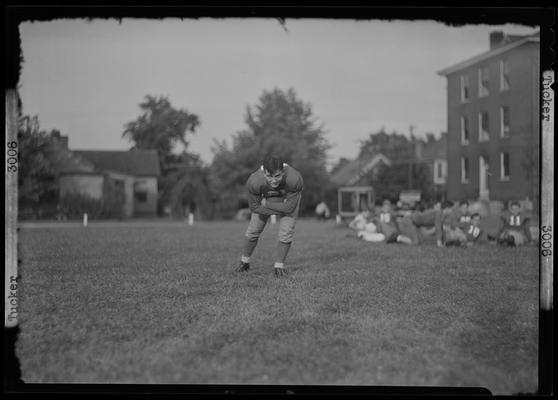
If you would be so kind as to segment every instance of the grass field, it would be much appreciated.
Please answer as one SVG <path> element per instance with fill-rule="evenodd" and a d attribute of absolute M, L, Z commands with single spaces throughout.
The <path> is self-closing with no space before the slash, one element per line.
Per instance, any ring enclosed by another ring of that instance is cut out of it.
<path fill-rule="evenodd" d="M 279 280 L 271 273 L 277 226 L 267 227 L 253 256 L 252 269 L 246 274 L 234 273 L 246 224 L 237 222 L 184 224 L 113 224 L 66 227 L 21 228 L 19 235 L 22 280 L 20 325 L 22 330 L 16 349 L 20 360 L 23 380 L 28 383 L 115 383 L 345 385 L 471 386 L 488 388 L 493 394 L 534 393 L 537 389 L 539 263 L 535 247 L 504 249 L 488 245 L 471 249 L 441 248 L 429 244 L 419 247 L 365 243 L 345 236 L 347 231 L 332 224 L 300 220 L 288 261 L 290 276 Z"/>

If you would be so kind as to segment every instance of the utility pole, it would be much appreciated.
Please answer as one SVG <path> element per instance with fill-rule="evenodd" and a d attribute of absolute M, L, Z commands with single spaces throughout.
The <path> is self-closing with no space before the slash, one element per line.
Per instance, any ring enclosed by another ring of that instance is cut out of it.
<path fill-rule="evenodd" d="M 411 152 L 410 150 L 409 165 L 408 177 L 409 183 L 409 190 L 411 190 L 413 186 L 413 177 L 412 179 L 413 171 L 413 160 L 415 155 L 414 152 L 414 140 L 413 133 L 414 127 L 412 124 L 409 129 L 410 129 L 410 146 Z"/>

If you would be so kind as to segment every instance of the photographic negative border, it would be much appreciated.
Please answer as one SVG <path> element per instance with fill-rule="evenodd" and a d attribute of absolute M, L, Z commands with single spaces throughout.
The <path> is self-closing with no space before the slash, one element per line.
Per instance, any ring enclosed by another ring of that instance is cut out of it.
<path fill-rule="evenodd" d="M 433 20 L 450 25 L 515 23 L 541 26 L 541 110 L 548 106 L 549 112 L 541 112 L 540 177 L 540 261 L 539 360 L 539 395 L 552 393 L 553 307 L 553 199 L 554 177 L 553 173 L 554 93 L 551 86 L 554 81 L 553 67 L 554 55 L 551 48 L 554 38 L 551 26 L 554 16 L 555 7 L 401 7 L 294 7 L 268 7 L 246 6 L 222 7 L 212 6 L 198 7 L 169 6 L 159 7 L 142 4 L 130 6 L 85 6 L 7 6 L 5 16 L 8 47 L 6 53 L 6 152 L 9 142 L 17 142 L 17 120 L 19 100 L 17 94 L 21 56 L 18 26 L 21 21 L 48 20 L 59 18 L 167 18 L 198 18 L 202 17 L 219 18 L 274 18 L 288 31 L 288 18 L 316 18 L 369 20 L 374 19 Z M 8 377 L 8 390 L 38 392 L 68 391 L 76 393 L 101 390 L 107 393 L 107 388 L 85 385 L 21 385 L 18 360 L 13 350 L 19 329 L 16 306 L 14 317 L 9 321 L 10 302 L 14 297 L 17 305 L 18 277 L 17 242 L 17 174 L 6 174 L 6 216 L 5 331 L 8 339 L 5 343 L 6 354 L 14 354 L 13 358 L 7 357 L 5 370 L 11 371 Z M 326 394 L 332 393 L 355 394 L 389 394 L 402 393 L 425 394 L 468 394 L 466 389 L 459 388 L 456 393 L 450 388 L 400 388 L 302 387 L 259 387 L 238 385 L 231 388 L 224 385 L 212 388 L 183 386 L 167 388 L 126 385 L 116 388 L 111 386 L 109 391 L 138 393 L 167 391 L 182 393 L 303 393 Z M 16 280 L 14 292 L 10 285 L 14 276 Z"/>

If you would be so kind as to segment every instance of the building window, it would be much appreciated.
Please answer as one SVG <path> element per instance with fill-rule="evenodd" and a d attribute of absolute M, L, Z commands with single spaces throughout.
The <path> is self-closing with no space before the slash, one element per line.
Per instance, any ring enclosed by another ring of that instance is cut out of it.
<path fill-rule="evenodd" d="M 469 162 L 468 158 L 462 156 L 461 161 L 461 183 L 468 183 L 469 181 Z"/>
<path fill-rule="evenodd" d="M 480 112 L 478 116 L 478 122 L 479 142 L 490 140 L 489 139 L 489 116 L 488 112 Z"/>
<path fill-rule="evenodd" d="M 469 81 L 468 76 L 462 76 L 460 77 L 461 97 L 461 102 L 467 102 L 469 99 Z"/>
<path fill-rule="evenodd" d="M 446 183 L 447 171 L 447 165 L 445 160 L 435 160 L 434 165 L 434 183 L 437 184 L 444 184 Z"/>
<path fill-rule="evenodd" d="M 510 133 L 510 118 L 509 107 L 507 106 L 502 106 L 500 109 L 500 131 L 501 137 L 509 137 Z"/>
<path fill-rule="evenodd" d="M 147 201 L 147 192 L 145 191 L 135 191 L 134 194 L 135 201 L 142 203 L 148 202 Z"/>
<path fill-rule="evenodd" d="M 488 68 L 480 68 L 478 71 L 478 95 L 479 97 L 483 97 L 488 96 L 489 92 L 489 72 Z"/>
<path fill-rule="evenodd" d="M 500 155 L 500 179 L 503 181 L 509 181 L 510 179 L 510 160 L 509 153 L 505 152 L 501 152 Z"/>
<path fill-rule="evenodd" d="M 465 145 L 469 144 L 469 126 L 468 119 L 466 116 L 462 116 L 461 119 L 461 145 Z"/>
<path fill-rule="evenodd" d="M 503 91 L 508 90 L 510 87 L 509 70 L 509 65 L 507 61 L 503 60 L 501 61 L 500 62 L 500 90 Z"/>

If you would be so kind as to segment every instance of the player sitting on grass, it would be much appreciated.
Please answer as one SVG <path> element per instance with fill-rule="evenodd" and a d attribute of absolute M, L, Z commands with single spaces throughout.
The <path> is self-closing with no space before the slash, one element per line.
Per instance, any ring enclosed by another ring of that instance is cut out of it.
<path fill-rule="evenodd" d="M 498 244 L 508 247 L 521 246 L 526 244 L 532 241 L 530 230 L 530 217 L 522 211 L 519 203 L 515 201 L 510 204 L 509 210 L 504 211 L 501 216 L 499 230 L 497 236 L 497 240 Z"/>
<path fill-rule="evenodd" d="M 448 231 L 445 236 L 445 246 L 455 246 L 468 247 L 487 240 L 486 232 L 481 229 L 481 217 L 479 213 L 475 213 L 470 216 L 470 222 L 466 223 L 452 231 Z"/>
<path fill-rule="evenodd" d="M 450 214 L 453 206 L 452 202 L 447 201 L 442 204 L 441 210 L 436 208 L 424 211 L 425 212 L 415 212 L 408 216 L 401 218 L 398 224 L 401 234 L 411 239 L 411 242 L 414 246 L 420 244 L 423 240 L 420 230 L 423 227 L 435 229 L 436 241 L 439 247 L 443 246 L 443 223 L 445 216 Z"/>
<path fill-rule="evenodd" d="M 301 175 L 297 170 L 283 162 L 282 158 L 273 155 L 265 158 L 261 167 L 249 177 L 246 185 L 248 191 L 249 207 L 252 213 L 245 235 L 243 251 L 237 271 L 248 271 L 250 266 L 250 258 L 257 245 L 258 240 L 265 227 L 270 215 L 279 215 L 279 239 L 276 250 L 276 260 L 274 266 L 275 276 L 287 275 L 287 270 L 284 263 L 293 239 L 295 225 L 298 215 L 303 185 L 303 180 Z"/>
<path fill-rule="evenodd" d="M 471 220 L 472 220 L 472 216 L 469 211 L 469 205 L 468 201 L 464 200 L 462 200 L 459 205 L 459 208 L 457 208 L 454 214 L 457 220 L 457 221 L 462 227 L 467 225 L 470 224 Z"/>
<path fill-rule="evenodd" d="M 384 234 L 386 243 L 395 243 L 412 244 L 411 239 L 405 236 L 400 234 L 399 228 L 397 224 L 397 216 L 392 207 L 391 200 L 385 199 L 379 211 L 374 218 L 374 222 L 378 228 L 378 232 Z"/>

